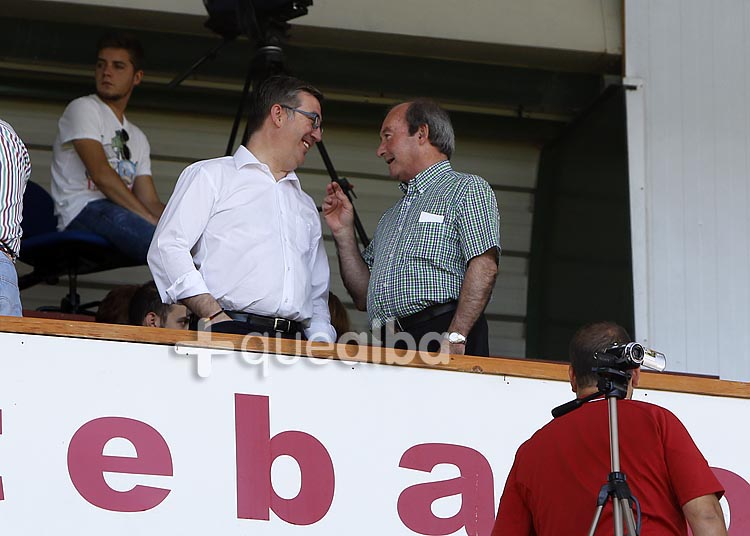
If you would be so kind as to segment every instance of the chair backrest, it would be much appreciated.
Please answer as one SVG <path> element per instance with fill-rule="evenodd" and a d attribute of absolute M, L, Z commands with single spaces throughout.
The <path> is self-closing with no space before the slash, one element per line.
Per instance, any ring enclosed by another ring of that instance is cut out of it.
<path fill-rule="evenodd" d="M 23 217 L 21 226 L 23 230 L 23 238 L 27 238 L 46 233 L 55 232 L 57 229 L 57 218 L 54 213 L 54 203 L 49 193 L 42 187 L 38 184 L 32 181 L 28 181 L 25 191 L 23 201 Z"/>

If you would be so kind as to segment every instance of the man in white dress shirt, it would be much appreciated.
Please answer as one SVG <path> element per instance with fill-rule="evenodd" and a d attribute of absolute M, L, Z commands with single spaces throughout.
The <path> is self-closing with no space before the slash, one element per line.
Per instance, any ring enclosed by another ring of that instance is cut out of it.
<path fill-rule="evenodd" d="M 158 225 L 148 253 L 148 263 L 164 303 L 182 302 L 198 317 L 206 319 L 212 331 L 234 333 L 259 333 L 288 338 L 303 337 L 313 340 L 335 341 L 336 333 L 331 325 L 328 306 L 329 266 L 323 245 L 320 220 L 315 203 L 301 188 L 295 169 L 303 163 L 307 153 L 321 138 L 321 92 L 299 80 L 285 76 L 275 76 L 266 80 L 255 92 L 249 116 L 249 138 L 245 146 L 240 146 L 233 156 L 197 162 L 183 171 Z"/>

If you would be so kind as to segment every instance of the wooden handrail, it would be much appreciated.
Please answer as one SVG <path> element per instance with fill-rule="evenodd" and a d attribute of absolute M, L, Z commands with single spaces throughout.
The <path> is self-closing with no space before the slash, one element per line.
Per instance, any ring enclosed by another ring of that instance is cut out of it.
<path fill-rule="evenodd" d="M 563 381 L 568 381 L 568 366 L 564 363 L 527 359 L 496 357 L 486 358 L 471 356 L 450 355 L 440 363 L 435 363 L 436 357 L 412 351 L 403 352 L 381 347 L 360 347 L 258 337 L 244 337 L 237 335 L 200 333 L 166 329 L 35 318 L 0 317 L 0 332 L 170 345 L 197 346 L 208 348 L 225 348 L 228 342 L 236 349 L 252 352 L 264 351 L 271 353 L 384 364 L 389 365 L 419 367 L 466 373 L 475 373 Z M 641 388 L 740 398 L 750 398 L 750 384 L 697 375 L 674 373 L 653 373 L 644 371 L 641 376 Z"/>

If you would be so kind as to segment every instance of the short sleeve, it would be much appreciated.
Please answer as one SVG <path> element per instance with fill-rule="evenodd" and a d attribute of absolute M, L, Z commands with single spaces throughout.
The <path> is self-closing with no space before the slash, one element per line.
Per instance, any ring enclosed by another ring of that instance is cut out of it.
<path fill-rule="evenodd" d="M 497 248 L 498 258 L 501 248 L 500 244 L 499 215 L 496 198 L 492 189 L 485 180 L 475 176 L 470 176 L 461 204 L 457 220 L 462 251 L 467 261 L 493 248 Z"/>
<path fill-rule="evenodd" d="M 63 145 L 78 139 L 90 139 L 101 142 L 101 134 L 103 127 L 100 112 L 95 103 L 86 98 L 79 98 L 71 102 L 66 108 L 58 123 L 59 129 L 59 141 Z"/>
<path fill-rule="evenodd" d="M 674 491 L 680 505 L 682 506 L 692 499 L 706 495 L 715 494 L 720 498 L 723 494 L 724 490 L 682 422 L 671 412 L 664 410 L 662 414 L 660 425 L 662 430 L 667 468 Z"/>

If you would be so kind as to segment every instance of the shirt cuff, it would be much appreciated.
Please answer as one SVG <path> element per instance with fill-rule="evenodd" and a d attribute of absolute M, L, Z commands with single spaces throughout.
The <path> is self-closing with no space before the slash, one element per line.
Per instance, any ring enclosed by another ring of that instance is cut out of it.
<path fill-rule="evenodd" d="M 336 340 L 336 332 L 332 325 L 324 322 L 312 322 L 310 326 L 304 330 L 307 340 L 313 342 L 323 342 L 334 343 Z"/>
<path fill-rule="evenodd" d="M 167 288 L 166 293 L 171 303 L 176 303 L 182 299 L 210 293 L 204 281 L 199 272 L 195 271 L 191 271 L 176 280 L 174 284 Z"/>

